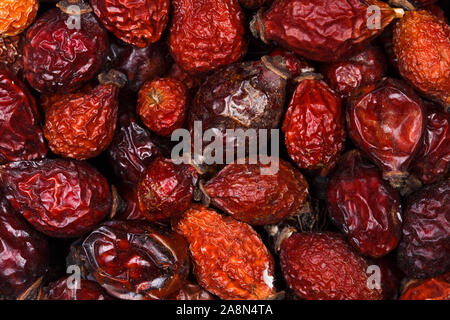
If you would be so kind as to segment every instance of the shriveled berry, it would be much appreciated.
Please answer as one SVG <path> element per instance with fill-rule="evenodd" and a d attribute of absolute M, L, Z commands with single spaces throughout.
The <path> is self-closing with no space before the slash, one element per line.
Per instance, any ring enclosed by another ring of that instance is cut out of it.
<path fill-rule="evenodd" d="M 364 159 L 359 151 L 354 150 L 344 155 L 336 172 L 329 181 L 327 189 L 327 201 L 329 214 L 335 225 L 346 235 L 349 242 L 359 253 L 376 258 L 383 256 L 396 248 L 400 239 L 402 222 L 400 197 L 396 190 L 391 187 L 388 182 L 382 179 L 381 173 L 376 166 Z"/>
<path fill-rule="evenodd" d="M 0 165 L 11 161 L 39 159 L 45 157 L 47 153 L 47 147 L 44 141 L 44 136 L 41 128 L 39 124 L 39 117 L 34 98 L 29 92 L 24 84 L 15 76 L 3 67 L 0 67 Z"/>
<path fill-rule="evenodd" d="M 398 65 L 401 76 L 415 87 L 418 91 L 442 105 L 446 111 L 450 110 L 450 26 L 440 19 L 424 10 L 406 12 L 404 17 L 397 22 L 393 35 L 394 51 L 398 60 Z"/>
<path fill-rule="evenodd" d="M 294 291 L 299 297 L 309 300 L 355 300 L 378 300 L 382 298 L 381 290 L 368 288 L 368 272 L 369 262 L 355 253 L 351 247 L 346 243 L 344 237 L 335 233 L 325 232 L 323 233 L 295 233 L 282 242 L 280 256 L 282 269 L 285 280 L 290 289 Z"/>
<path fill-rule="evenodd" d="M 48 268 L 49 262 L 49 250 L 47 241 L 41 234 L 36 231 L 11 208 L 7 200 L 0 194 L 0 299 L 5 298 L 12 299 L 16 298 L 31 286 L 37 279 L 45 274 Z"/>
<path fill-rule="evenodd" d="M 145 175 L 141 179 L 137 187 L 137 191 L 140 210 L 146 214 L 148 220 L 159 220 L 169 218 L 180 214 L 189 208 L 197 181 L 197 173 L 193 166 L 186 164 L 174 164 L 171 160 L 160 157 L 155 160 L 147 167 Z"/>
<path fill-rule="evenodd" d="M 136 186 L 132 186 L 123 184 L 117 186 L 118 192 L 120 194 L 121 204 L 118 209 L 114 216 L 114 219 L 121 220 L 147 220 L 147 214 L 141 210 L 138 201 Z"/>
<path fill-rule="evenodd" d="M 37 161 L 22 161 L 0 166 L 0 187 L 13 208 L 38 230 L 52 237 L 68 238 L 81 236 L 95 227 L 111 209 L 112 203 L 110 188 L 105 178 L 93 167 L 83 162 L 59 159 L 45 159 Z"/>
<path fill-rule="evenodd" d="M 362 94 L 353 99 L 347 111 L 347 124 L 349 136 L 383 171 L 383 178 L 389 180 L 392 186 L 396 188 L 402 187 L 408 174 L 408 169 L 411 162 L 421 144 L 425 118 L 422 101 L 409 86 L 400 81 L 388 78 L 377 85 L 364 88 Z"/>
<path fill-rule="evenodd" d="M 89 280 L 81 279 L 79 281 L 79 288 L 76 287 L 76 283 L 71 281 L 70 277 L 63 277 L 63 278 L 50 284 L 45 290 L 43 300 L 110 300 L 111 298 L 107 293 L 97 282 Z"/>
<path fill-rule="evenodd" d="M 44 13 L 28 30 L 24 52 L 24 62 L 25 76 L 31 86 L 39 92 L 50 93 L 68 93 L 80 88 L 88 81 L 93 78 L 100 69 L 106 57 L 107 49 L 107 33 L 100 25 L 92 13 L 87 12 L 80 15 L 70 15 L 59 9 L 53 9 Z M 79 28 L 74 27 L 70 22 L 77 21 L 79 18 Z"/>
<path fill-rule="evenodd" d="M 167 78 L 162 78 L 153 81 L 144 83 L 139 92 L 137 106 L 137 112 L 146 126 L 152 131 L 163 136 L 170 136 L 174 130 L 179 129 L 185 121 L 187 109 L 187 97 L 188 93 L 187 88 L 183 83 L 175 79 Z"/>
<path fill-rule="evenodd" d="M 166 298 L 181 288 L 189 271 L 189 255 L 186 241 L 179 235 L 166 230 L 157 225 L 141 221 L 110 221 L 103 224 L 89 235 L 82 243 L 80 256 L 89 275 L 95 278 L 100 285 L 111 295 L 120 299 L 135 300 L 153 300 Z"/>
<path fill-rule="evenodd" d="M 207 290 L 222 299 L 267 299 L 274 293 L 273 280 L 274 264 L 272 256 L 264 245 L 259 235 L 247 224 L 240 222 L 199 205 L 194 205 L 191 209 L 187 210 L 175 226 L 176 230 L 186 238 L 189 244 L 189 248 L 194 264 L 194 272 L 200 285 Z"/>
<path fill-rule="evenodd" d="M 179 289 L 180 290 L 168 299 L 175 300 L 215 300 L 214 296 L 204 289 L 198 285 L 194 283 L 187 282 Z"/>
<path fill-rule="evenodd" d="M 205 190 L 213 205 L 224 211 L 235 219 L 254 225 L 274 224 L 297 213 L 302 212 L 307 204 L 308 198 L 308 185 L 302 174 L 289 163 L 281 159 L 277 159 L 279 167 L 271 172 L 270 165 L 256 164 L 249 164 L 247 159 L 246 164 L 229 164 L 204 186 Z M 271 164 L 276 160 L 271 157 Z"/>
<path fill-rule="evenodd" d="M 407 282 L 404 286 L 403 290 L 403 294 L 401 295 L 400 300 L 450 300 L 450 273 L 447 273 L 438 277 L 421 280 L 411 280 Z"/>
<path fill-rule="evenodd" d="M 282 130 L 285 138 L 285 143 L 288 153 L 291 158 L 300 168 L 317 171 L 323 174 L 327 174 L 337 163 L 338 157 L 343 148 L 345 139 L 344 118 L 341 102 L 341 98 L 323 81 L 312 79 L 307 79 L 300 82 L 291 100 L 283 122 Z"/>
<path fill-rule="evenodd" d="M 168 20 L 170 5 L 170 0 L 90 0 L 94 12 L 105 27 L 117 37 L 126 42 L 142 48 L 159 40 L 166 27 Z"/>
<path fill-rule="evenodd" d="M 411 278 L 420 278 L 433 277 L 450 271 L 450 179 L 440 183 L 428 186 L 411 195 L 408 199 L 408 204 L 404 213 L 405 219 L 403 226 L 402 237 L 399 245 L 397 258 L 399 266 L 406 275 Z"/>
<path fill-rule="evenodd" d="M 34 20 L 36 16 L 38 10 L 39 4 L 39 0 L 0 0 L 0 37 L 14 36 L 19 34 L 25 30 Z"/>
<path fill-rule="evenodd" d="M 244 36 L 245 31 L 244 24 L 244 15 L 237 1 L 238 0 L 223 0 L 219 1 L 213 0 L 172 0 L 173 11 L 172 24 L 170 31 L 169 43 L 171 52 L 174 59 L 184 70 L 190 73 L 196 73 L 214 70 L 237 61 L 245 54 L 247 46 Z"/>

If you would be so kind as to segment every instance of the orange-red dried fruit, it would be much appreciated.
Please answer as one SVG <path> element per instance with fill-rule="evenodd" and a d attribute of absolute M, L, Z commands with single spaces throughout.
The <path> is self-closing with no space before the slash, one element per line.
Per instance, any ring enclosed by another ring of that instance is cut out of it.
<path fill-rule="evenodd" d="M 170 6 L 170 0 L 90 0 L 94 12 L 105 27 L 117 37 L 126 42 L 142 48 L 159 40 L 167 25 Z"/>
<path fill-rule="evenodd" d="M 247 45 L 244 36 L 245 32 L 244 23 L 244 15 L 237 1 L 238 0 L 223 0 L 219 1 L 213 0 L 172 0 L 173 11 L 169 42 L 171 53 L 177 64 L 190 73 L 194 73 L 214 70 L 222 66 L 230 64 L 242 58 L 246 51 Z"/>
<path fill-rule="evenodd" d="M 418 91 L 442 105 L 446 111 L 450 110 L 450 26 L 444 21 L 424 10 L 406 12 L 404 17 L 398 21 L 394 30 L 393 40 L 394 44 L 394 51 L 398 60 L 399 71 L 403 78 L 413 85 Z"/>
<path fill-rule="evenodd" d="M 299 297 L 309 300 L 382 300 L 382 291 L 375 288 L 371 289 L 368 285 L 370 272 L 367 271 L 370 263 L 361 256 L 357 255 L 340 234 L 326 232 L 322 233 L 295 233 L 282 242 L 280 255 L 282 271 L 287 284 Z"/>
<path fill-rule="evenodd" d="M 183 83 L 175 79 L 167 78 L 164 78 L 145 83 L 138 92 L 137 112 L 146 126 L 152 131 L 163 136 L 170 136 L 173 131 L 181 127 L 185 121 L 187 109 L 187 97 L 188 93 L 187 88 Z"/>
<path fill-rule="evenodd" d="M 200 285 L 207 290 L 222 299 L 267 299 L 274 293 L 273 282 L 274 262 L 272 256 L 262 242 L 260 237 L 249 225 L 235 220 L 230 217 L 223 216 L 212 210 L 199 205 L 193 205 L 191 209 L 187 210 L 175 226 L 176 230 L 187 239 L 194 264 L 194 272 Z"/>
<path fill-rule="evenodd" d="M 44 129 L 44 133 L 50 148 L 55 154 L 79 160 L 83 160 L 97 156 L 108 147 L 113 138 L 117 120 L 119 87 L 124 83 L 123 75 L 114 71 L 99 76 L 100 84 L 93 89 L 85 93 L 82 92 L 63 95 L 46 111 L 46 121 Z"/>
<path fill-rule="evenodd" d="M 229 164 L 205 185 L 204 189 L 211 200 L 212 204 L 224 211 L 234 218 L 241 221 L 254 225 L 274 224 L 297 213 L 303 212 L 308 201 L 308 185 L 302 174 L 289 163 L 279 158 L 278 168 L 273 168 L 271 173 L 270 165 L 256 164 L 239 164 Z M 272 157 L 271 164 L 276 160 Z"/>
<path fill-rule="evenodd" d="M 0 36 L 13 36 L 17 35 L 25 30 L 34 20 L 36 16 L 38 10 L 39 4 L 39 0 L 0 0 Z"/>
<path fill-rule="evenodd" d="M 450 300 L 450 273 L 448 273 L 438 277 L 421 280 L 411 280 L 406 283 L 403 289 L 403 293 L 400 297 L 400 300 Z"/>

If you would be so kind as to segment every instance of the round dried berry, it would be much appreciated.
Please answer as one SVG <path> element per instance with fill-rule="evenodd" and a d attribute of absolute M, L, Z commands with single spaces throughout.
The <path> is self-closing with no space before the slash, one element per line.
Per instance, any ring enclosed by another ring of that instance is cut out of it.
<path fill-rule="evenodd" d="M 71 277 L 65 277 L 50 284 L 45 290 L 44 295 L 42 300 L 110 300 L 111 298 L 107 293 L 97 282 L 89 280 L 80 279 L 78 284 L 76 281 L 71 281 Z"/>
<path fill-rule="evenodd" d="M 234 300 L 239 299 L 268 299 L 274 292 L 273 281 L 274 263 L 273 258 L 261 240 L 260 236 L 247 224 L 240 222 L 199 205 L 194 205 L 191 209 L 187 210 L 175 226 L 176 230 L 186 238 L 189 244 L 189 249 L 194 262 L 194 272 L 200 285 L 207 290 L 222 299 Z"/>
<path fill-rule="evenodd" d="M 137 111 L 145 125 L 152 131 L 163 136 L 170 136 L 173 131 L 181 127 L 185 120 L 187 109 L 187 97 L 188 93 L 187 88 L 183 83 L 175 79 L 168 78 L 164 78 L 145 83 L 141 88 L 138 94 Z"/>
<path fill-rule="evenodd" d="M 404 271 L 407 276 L 411 278 L 423 278 L 436 276 L 450 271 L 450 179 L 437 184 L 428 186 L 411 195 L 408 199 L 408 204 L 404 214 L 405 218 L 403 226 L 403 234 L 402 239 L 399 245 L 397 258 L 399 267 Z"/>
<path fill-rule="evenodd" d="M 369 263 L 362 257 L 356 254 L 340 234 L 326 232 L 324 233 L 295 233 L 282 242 L 280 257 L 283 274 L 287 284 L 299 297 L 309 300 L 382 300 L 381 289 L 369 289 L 368 282 L 369 275 L 368 271 Z"/>
<path fill-rule="evenodd" d="M 19 34 L 25 30 L 34 20 L 36 16 L 38 10 L 39 4 L 39 0 L 0 0 L 0 37 L 3 36 L 3 37 L 14 36 Z"/>
<path fill-rule="evenodd" d="M 447 273 L 438 277 L 421 280 L 411 280 L 407 282 L 404 286 L 403 290 L 403 294 L 400 296 L 400 300 L 450 300 L 450 273 Z"/>

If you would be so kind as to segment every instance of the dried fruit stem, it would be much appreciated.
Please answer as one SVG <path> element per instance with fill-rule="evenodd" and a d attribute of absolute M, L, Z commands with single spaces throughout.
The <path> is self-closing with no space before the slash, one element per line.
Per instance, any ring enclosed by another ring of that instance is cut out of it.
<path fill-rule="evenodd" d="M 272 56 L 262 56 L 261 60 L 265 67 L 273 72 L 282 78 L 286 80 L 290 79 L 291 75 L 289 71 L 286 66 L 286 62 L 284 58 L 280 56 L 270 57 Z"/>
<path fill-rule="evenodd" d="M 399 189 L 405 186 L 407 178 L 408 178 L 408 174 L 407 172 L 395 171 L 390 171 L 392 172 L 387 172 L 383 173 L 383 179 L 384 179 L 390 182 L 391 186 L 396 189 Z"/>
<path fill-rule="evenodd" d="M 62 0 L 55 5 L 65 13 L 71 15 L 75 15 L 80 14 L 80 15 L 92 12 L 93 11 L 91 7 L 84 1 L 86 0 Z M 78 7 L 74 10 L 75 8 L 73 7 Z"/>
<path fill-rule="evenodd" d="M 408 0 L 390 0 L 389 3 L 392 6 L 396 6 L 401 7 L 407 10 L 411 11 L 416 10 L 416 7 L 409 2 Z M 396 7 L 394 10 L 397 9 Z M 397 14 L 397 11 L 396 12 Z M 403 14 L 402 15 L 403 17 Z"/>
<path fill-rule="evenodd" d="M 257 38 L 261 39 L 264 43 L 269 44 L 271 43 L 266 39 L 265 32 L 265 30 L 262 18 L 262 9 L 260 9 L 254 16 L 251 21 L 249 27 L 252 34 L 255 38 Z"/>
<path fill-rule="evenodd" d="M 17 300 L 39 300 L 42 293 L 42 283 L 43 277 L 41 277 L 38 279 L 27 289 L 18 297 L 17 296 Z"/>
<path fill-rule="evenodd" d="M 309 70 L 305 71 L 307 72 L 301 72 L 303 73 L 294 79 L 294 80 L 299 83 L 305 80 L 322 80 L 323 78 L 323 76 L 321 74 L 312 72 Z"/>
<path fill-rule="evenodd" d="M 98 79 L 101 84 L 110 84 L 114 85 L 118 87 L 122 87 L 126 84 L 127 80 L 126 76 L 122 73 L 118 71 L 111 69 L 113 70 L 110 70 L 106 73 L 101 73 L 98 77 Z"/>

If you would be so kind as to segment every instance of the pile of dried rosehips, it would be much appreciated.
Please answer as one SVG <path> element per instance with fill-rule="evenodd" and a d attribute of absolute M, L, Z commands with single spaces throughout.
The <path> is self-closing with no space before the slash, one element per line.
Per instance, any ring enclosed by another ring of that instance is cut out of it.
<path fill-rule="evenodd" d="M 65 299 L 69 300 L 148 299 L 196 300 L 226 299 L 450 299 L 450 29 L 445 1 L 431 0 L 93 0 L 0 0 L 0 299 Z M 176 144 L 181 132 L 189 134 L 188 153 Z M 256 139 L 263 150 L 250 150 L 250 139 Z M 227 145 L 226 157 L 210 145 Z M 204 136 L 195 141 L 199 123 Z M 231 132 L 244 133 L 244 140 Z"/>

